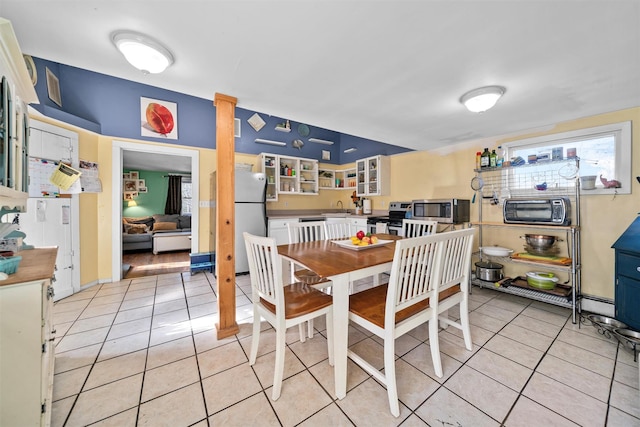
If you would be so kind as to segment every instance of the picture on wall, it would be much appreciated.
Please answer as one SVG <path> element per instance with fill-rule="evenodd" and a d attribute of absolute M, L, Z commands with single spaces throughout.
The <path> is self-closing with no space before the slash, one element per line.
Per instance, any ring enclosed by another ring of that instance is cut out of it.
<path fill-rule="evenodd" d="M 127 201 L 134 200 L 138 195 L 138 193 L 136 192 L 124 192 L 124 200 Z"/>
<path fill-rule="evenodd" d="M 123 185 L 123 191 L 126 192 L 132 192 L 137 191 L 137 180 L 133 180 L 129 179 L 130 180 L 124 180 Z"/>
<path fill-rule="evenodd" d="M 172 102 L 164 101 L 141 97 L 141 136 L 172 139 L 178 139 L 177 104 Z"/>

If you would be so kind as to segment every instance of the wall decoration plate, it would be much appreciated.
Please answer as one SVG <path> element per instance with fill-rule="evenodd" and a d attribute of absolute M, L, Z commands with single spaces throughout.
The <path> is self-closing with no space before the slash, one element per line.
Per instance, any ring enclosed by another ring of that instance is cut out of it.
<path fill-rule="evenodd" d="M 387 240 L 379 239 L 377 243 L 364 246 L 360 246 L 356 245 L 349 239 L 345 240 L 332 240 L 332 242 L 344 248 L 354 250 L 364 250 L 374 248 L 388 244 L 393 242 L 393 240 Z"/>
<path fill-rule="evenodd" d="M 256 113 L 250 117 L 247 121 L 254 129 L 256 132 L 260 130 L 266 124 L 262 118 Z"/>
<path fill-rule="evenodd" d="M 299 124 L 298 129 L 298 134 L 302 137 L 307 137 L 310 133 L 310 131 L 309 127 L 305 124 Z"/>

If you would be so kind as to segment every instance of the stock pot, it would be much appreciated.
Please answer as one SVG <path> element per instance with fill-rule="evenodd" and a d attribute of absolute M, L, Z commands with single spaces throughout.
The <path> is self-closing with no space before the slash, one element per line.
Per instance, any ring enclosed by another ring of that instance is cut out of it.
<path fill-rule="evenodd" d="M 501 280 L 503 277 L 502 271 L 503 265 L 501 264 L 488 261 L 480 261 L 475 263 L 476 269 L 476 277 L 481 280 L 493 282 Z"/>

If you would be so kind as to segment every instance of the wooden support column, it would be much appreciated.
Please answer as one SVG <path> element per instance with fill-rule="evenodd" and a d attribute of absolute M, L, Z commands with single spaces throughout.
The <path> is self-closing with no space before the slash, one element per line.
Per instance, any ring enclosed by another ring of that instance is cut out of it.
<path fill-rule="evenodd" d="M 238 333 L 239 328 L 236 322 L 235 273 L 235 218 L 234 199 L 235 181 L 234 177 L 235 153 L 234 127 L 236 98 L 216 93 L 214 99 L 214 105 L 216 109 L 216 147 L 217 151 L 216 208 L 216 255 L 217 289 L 219 321 L 216 325 L 217 338 L 221 339 Z"/>

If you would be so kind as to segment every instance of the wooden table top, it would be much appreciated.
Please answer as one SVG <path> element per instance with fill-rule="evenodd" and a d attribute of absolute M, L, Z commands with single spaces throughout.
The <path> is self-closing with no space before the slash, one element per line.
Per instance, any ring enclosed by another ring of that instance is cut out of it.
<path fill-rule="evenodd" d="M 44 247 L 20 251 L 15 254 L 22 257 L 16 273 L 12 274 L 5 280 L 0 281 L 0 286 L 3 286 L 51 278 L 54 273 L 58 247 Z"/>
<path fill-rule="evenodd" d="M 357 270 L 392 261 L 395 249 L 395 241 L 403 238 L 397 235 L 375 234 L 381 240 L 393 240 L 393 242 L 377 247 L 361 250 L 354 250 L 342 247 L 329 240 L 324 240 L 278 246 L 278 253 L 299 263 L 324 278 Z"/>

